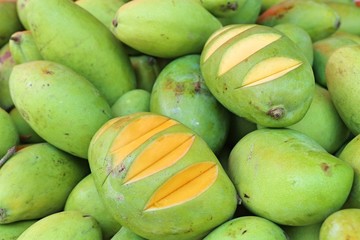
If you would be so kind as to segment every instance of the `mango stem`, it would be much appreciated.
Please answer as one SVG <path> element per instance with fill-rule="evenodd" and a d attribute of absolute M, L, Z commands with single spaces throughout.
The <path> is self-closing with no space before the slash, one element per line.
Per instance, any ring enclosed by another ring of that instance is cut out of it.
<path fill-rule="evenodd" d="M 0 160 L 0 168 L 6 163 L 8 159 L 10 159 L 12 155 L 16 152 L 16 146 L 12 146 L 14 147 L 9 148 L 7 152 Z"/>

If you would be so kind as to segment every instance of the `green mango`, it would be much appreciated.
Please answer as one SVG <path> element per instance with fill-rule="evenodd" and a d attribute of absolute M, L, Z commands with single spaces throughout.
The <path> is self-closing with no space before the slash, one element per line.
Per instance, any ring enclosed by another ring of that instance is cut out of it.
<path fill-rule="evenodd" d="M 258 24 L 269 26 L 272 26 L 283 23 L 292 23 L 304 29 L 310 36 L 313 42 L 325 38 L 329 36 L 339 29 L 340 25 L 340 17 L 336 11 L 324 3 L 311 0 L 286 0 L 272 6 L 260 14 L 257 20 Z"/>
<path fill-rule="evenodd" d="M 360 44 L 360 35 L 358 35 L 342 31 L 339 30 L 337 31 L 333 34 L 330 36 L 335 37 L 344 38 L 352 40 L 357 43 Z"/>
<path fill-rule="evenodd" d="M 115 37 L 110 30 L 91 14 L 84 9 L 73 2 L 68 0 L 31 0 L 26 4 L 27 12 L 27 19 L 36 44 L 38 47 L 42 56 L 45 60 L 53 61 L 66 66 L 72 69 L 90 81 L 100 92 L 111 105 L 124 93 L 135 88 L 136 80 L 129 58 L 122 45 Z M 48 9 L 56 9 L 56 14 L 50 14 Z"/>
<path fill-rule="evenodd" d="M 224 26 L 232 24 L 251 24 L 255 23 L 260 13 L 261 8 L 262 0 L 246 0 L 239 10 L 238 8 L 234 15 L 225 17 L 218 17 L 219 20 L 222 24 Z"/>
<path fill-rule="evenodd" d="M 285 231 L 288 236 L 290 240 L 319 240 L 320 227 L 321 227 L 322 222 L 318 223 L 317 223 L 304 226 L 283 226 L 284 231 Z"/>
<path fill-rule="evenodd" d="M 217 17 L 229 17 L 234 15 L 238 12 L 237 11 L 241 9 L 247 0 L 230 0 L 232 1 L 226 0 L 200 0 L 202 6 L 206 9 L 212 14 Z"/>
<path fill-rule="evenodd" d="M 121 228 L 121 225 L 116 221 L 114 219 L 105 207 L 98 193 L 91 173 L 85 177 L 73 188 L 68 197 L 65 204 L 64 211 L 79 211 L 83 213 L 91 216 L 98 222 L 101 229 L 104 240 L 109 239 Z"/>
<path fill-rule="evenodd" d="M 141 55 L 131 56 L 130 57 L 131 64 L 134 69 L 136 75 L 137 87 L 138 89 L 142 89 L 151 92 L 155 81 L 159 74 L 161 69 L 160 70 L 160 65 L 157 59 L 154 57 L 142 54 Z"/>
<path fill-rule="evenodd" d="M 136 234 L 127 228 L 125 227 L 121 227 L 121 229 L 110 239 L 113 240 L 145 240 L 145 238 L 143 238 L 140 236 Z"/>
<path fill-rule="evenodd" d="M 290 23 L 281 23 L 283 24 L 278 24 L 273 27 L 286 35 L 288 37 L 298 46 L 300 51 L 304 54 L 309 62 L 310 65 L 314 64 L 313 63 L 313 43 L 309 34 L 302 28 L 294 24 Z"/>
<path fill-rule="evenodd" d="M 70 192 L 81 179 L 89 173 L 87 162 L 77 158 L 58 149 L 48 143 L 38 143 L 27 146 L 16 152 L 0 169 L 0 224 L 5 224 L 18 221 L 36 219 L 44 217 L 52 213 L 62 210 Z"/>
<path fill-rule="evenodd" d="M 313 43 L 313 51 L 314 57 L 313 70 L 316 82 L 322 86 L 327 88 L 326 68 L 328 60 L 332 53 L 339 48 L 344 46 L 357 45 L 358 43 L 351 39 L 345 37 L 341 37 L 337 35 L 333 35 L 331 36 Z"/>
<path fill-rule="evenodd" d="M 331 54 L 327 62 L 326 68 L 325 70 L 327 82 L 327 87 L 334 105 L 345 124 L 354 135 L 360 134 L 360 114 L 357 107 L 360 103 L 360 86 L 358 83 L 360 80 L 360 65 L 358 64 L 360 60 L 360 45 L 354 45 L 344 46 L 338 49 Z"/>
<path fill-rule="evenodd" d="M 222 27 L 222 25 L 219 20 L 204 8 L 199 1 L 192 0 L 188 1 L 180 0 L 155 0 L 151 1 L 145 0 L 139 0 L 135 1 L 130 1 L 122 5 L 118 10 L 113 21 L 112 31 L 119 40 L 142 53 L 153 56 L 167 58 L 175 58 L 183 55 L 200 53 L 207 39 L 213 32 Z"/>
<path fill-rule="evenodd" d="M 0 50 L 0 107 L 8 111 L 9 110 L 14 106 L 13 101 L 10 94 L 9 85 L 9 77 L 15 64 L 16 64 L 10 50 L 9 44 L 5 44 Z"/>
<path fill-rule="evenodd" d="M 360 29 L 359 25 L 360 21 L 360 8 L 358 7 L 354 4 L 335 2 L 333 2 L 329 1 L 325 3 L 336 12 L 340 16 L 341 22 L 340 26 L 338 30 L 358 35 L 360 35 Z"/>
<path fill-rule="evenodd" d="M 13 69 L 9 82 L 11 95 L 15 105 L 21 115 L 34 131 L 46 141 L 63 150 L 81 158 L 87 158 L 88 148 L 92 137 L 99 128 L 107 121 L 112 118 L 110 106 L 105 99 L 99 92 L 87 79 L 65 66 L 54 62 L 43 60 L 38 60 L 16 65 Z"/>
<path fill-rule="evenodd" d="M 101 22 L 109 29 L 111 28 L 113 17 L 114 17 L 116 12 L 127 0 L 106 0 L 108 1 L 100 0 L 76 0 L 75 3 L 81 7 L 86 10 L 94 16 Z"/>
<path fill-rule="evenodd" d="M 47 216 L 39 220 L 28 228 L 21 234 L 17 240 L 83 240 L 87 239 L 96 240 L 103 240 L 100 229 L 99 225 L 93 217 L 89 215 L 85 215 L 78 211 L 64 211 L 62 212 L 58 212 Z"/>
<path fill-rule="evenodd" d="M 222 224 L 216 228 L 205 237 L 204 240 L 255 240 L 287 240 L 287 237 L 283 230 L 276 224 L 264 218 L 256 216 L 245 216 L 232 219 Z"/>
<path fill-rule="evenodd" d="M 23 31 L 19 31 L 12 34 L 10 39 L 9 41 L 9 45 L 10 51 L 16 64 L 19 64 L 31 61 L 37 60 L 41 60 L 43 59 L 37 46 L 30 30 L 25 30 Z"/>
<path fill-rule="evenodd" d="M 0 137 L 1 135 L 0 142 L 0 158 L 2 158 L 7 152 L 11 147 L 18 145 L 19 141 L 19 137 L 18 132 L 16 128 L 16 126 L 8 112 L 1 108 L 0 109 Z"/>
<path fill-rule="evenodd" d="M 206 85 L 200 69 L 200 55 L 194 54 L 177 58 L 168 64 L 160 73 L 154 84 L 151 94 L 150 101 L 150 111 L 156 113 L 164 115 L 174 119 L 182 123 L 191 129 L 204 139 L 211 149 L 215 152 L 219 151 L 225 143 L 228 133 L 230 121 L 230 115 L 228 110 L 221 105 L 208 89 Z"/>
<path fill-rule="evenodd" d="M 0 224 L 0 231 L 1 235 L 0 236 L 0 240 L 17 240 L 20 235 L 28 228 L 38 220 L 27 220 L 25 221 L 20 221 L 12 223 L 6 224 Z"/>
<path fill-rule="evenodd" d="M 315 82 L 311 66 L 305 56 L 291 40 L 281 32 L 271 27 L 254 24 L 236 24 L 224 27 L 213 34 L 207 41 L 201 54 L 200 68 L 206 84 L 209 90 L 220 103 L 233 113 L 252 122 L 270 127 L 284 127 L 294 124 L 303 118 L 310 105 L 314 94 Z"/>
<path fill-rule="evenodd" d="M 22 25 L 18 17 L 16 4 L 16 0 L 1 0 L 0 3 L 0 23 L 1 21 L 0 28 L 0 47 L 1 47 L 8 43 L 10 37 L 13 33 L 22 29 Z"/>
<path fill-rule="evenodd" d="M 36 143 L 45 142 L 45 140 L 38 135 L 30 126 L 21 115 L 17 108 L 16 109 L 15 107 L 10 110 L 9 114 L 16 128 L 17 132 L 19 136 L 20 143 L 26 144 L 27 143 Z"/>
<path fill-rule="evenodd" d="M 149 112 L 150 110 L 150 92 L 147 91 L 142 89 L 135 89 L 129 91 L 121 96 L 111 107 L 112 112 L 113 116 L 117 117 L 118 116 L 124 116 L 132 113 L 141 112 Z"/>
<path fill-rule="evenodd" d="M 336 212 L 327 217 L 321 226 L 319 236 L 319 240 L 350 240 L 354 239 L 355 240 L 359 238 L 360 218 L 360 209 L 355 208 L 353 209 L 343 209 Z"/>
<path fill-rule="evenodd" d="M 354 176 L 354 180 L 351 192 L 346 202 L 343 207 L 344 208 L 360 208 L 360 140 L 360 135 L 357 135 L 344 145 L 343 150 L 339 153 L 338 157 L 344 161 L 348 163 L 353 167 L 355 175 Z"/>
<path fill-rule="evenodd" d="M 244 206 L 254 214 L 282 225 L 295 226 L 303 226 L 321 222 L 330 214 L 340 209 L 345 202 L 351 190 L 354 174 L 352 167 L 347 163 L 329 153 L 312 139 L 304 134 L 291 129 L 259 129 L 248 134 L 239 141 L 231 151 L 229 159 L 229 175 L 236 188 Z"/>
<path fill-rule="evenodd" d="M 147 239 L 185 240 L 199 239 L 206 235 L 211 229 L 228 220 L 233 216 L 237 205 L 237 198 L 235 188 L 216 157 L 204 140 L 187 127 L 179 122 L 163 115 L 142 112 L 112 119 L 102 126 L 93 138 L 89 150 L 89 163 L 99 195 L 115 219 L 123 226 L 127 227 L 136 234 Z"/>
<path fill-rule="evenodd" d="M 16 7 L 17 13 L 19 20 L 26 31 L 30 29 L 29 26 L 27 19 L 27 14 L 28 10 L 27 9 L 27 5 L 29 1 L 30 0 L 16 0 Z"/>

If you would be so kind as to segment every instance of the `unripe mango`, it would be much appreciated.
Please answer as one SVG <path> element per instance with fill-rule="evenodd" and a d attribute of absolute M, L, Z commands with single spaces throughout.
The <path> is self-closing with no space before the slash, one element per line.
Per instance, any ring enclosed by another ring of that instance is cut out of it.
<path fill-rule="evenodd" d="M 1 235 L 0 236 L 0 240 L 17 240 L 20 235 L 29 227 L 37 221 L 38 220 L 28 220 L 24 221 L 20 221 L 12 223 L 6 224 L 0 224 L 0 231 Z"/>
<path fill-rule="evenodd" d="M 255 23 L 260 13 L 262 0 L 246 0 L 240 8 L 236 11 L 234 15 L 225 17 L 218 17 L 219 20 L 223 25 L 224 26 L 232 24 L 251 24 Z"/>
<path fill-rule="evenodd" d="M 0 23 L 1 21 L 0 28 L 0 47 L 4 46 L 8 41 L 10 37 L 13 33 L 22 29 L 22 26 L 17 13 L 16 0 L 0 0 Z"/>
<path fill-rule="evenodd" d="M 112 240 L 145 240 L 145 238 L 143 238 L 133 232 L 127 228 L 123 226 L 111 239 Z"/>
<path fill-rule="evenodd" d="M 16 64 L 20 64 L 25 62 L 37 60 L 41 60 L 43 59 L 37 46 L 30 30 L 25 30 L 27 31 L 19 31 L 12 34 L 10 39 L 9 42 L 9 47 L 14 60 Z"/>
<path fill-rule="evenodd" d="M 237 205 L 236 190 L 214 154 L 203 140 L 191 130 L 184 125 L 170 118 L 152 113 L 137 113 L 112 119 L 102 126 L 92 140 L 89 152 L 89 162 L 96 186 L 103 201 L 117 221 L 141 237 L 152 239 L 182 240 L 199 239 L 208 233 L 211 229 L 228 220 L 233 216 Z"/>
<path fill-rule="evenodd" d="M 88 174 L 89 170 L 86 161 L 82 161 L 73 156 L 62 151 L 47 143 L 38 143 L 26 147 L 16 152 L 0 169 L 0 224 L 10 223 L 23 220 L 28 220 L 41 218 L 58 211 L 62 210 L 64 206 L 69 193 L 82 178 Z"/>
<path fill-rule="evenodd" d="M 124 116 L 128 114 L 139 112 L 149 112 L 150 110 L 150 99 L 151 93 L 145 90 L 141 89 L 135 89 L 129 91 L 121 96 L 111 107 L 112 113 L 114 117 L 120 116 Z"/>
<path fill-rule="evenodd" d="M 0 109 L 0 137 L 1 135 L 0 142 L 0 158 L 1 158 L 6 154 L 9 149 L 15 146 L 19 143 L 19 137 L 18 132 L 16 128 L 16 126 L 8 112 L 1 108 Z"/>
<path fill-rule="evenodd" d="M 9 87 L 9 77 L 15 64 L 16 64 L 10 50 L 9 44 L 5 44 L 0 50 L 0 107 L 6 110 L 10 110 L 13 106 L 13 101 L 11 98 Z"/>
<path fill-rule="evenodd" d="M 339 30 L 358 35 L 360 35 L 360 29 L 359 25 L 360 21 L 360 7 L 357 7 L 354 2 L 353 4 L 336 2 L 328 1 L 330 2 L 326 2 L 327 5 L 335 11 L 336 11 L 339 16 L 341 20 L 341 24 L 340 25 Z"/>
<path fill-rule="evenodd" d="M 210 91 L 222 105 L 235 114 L 248 120 L 268 127 L 283 127 L 291 125 L 297 122 L 304 116 L 310 105 L 314 94 L 315 82 L 311 66 L 305 56 L 299 50 L 295 43 L 278 30 L 270 27 L 253 24 L 236 24 L 224 27 L 213 34 L 208 40 L 201 55 L 200 65 L 202 74 Z"/>
<path fill-rule="evenodd" d="M 88 148 L 92 137 L 101 126 L 112 117 L 111 112 L 111 108 L 105 99 L 99 92 L 87 79 L 65 66 L 54 62 L 42 60 L 24 63 L 15 66 L 9 80 L 11 95 L 15 105 L 21 115 L 29 124 L 35 132 L 45 140 L 57 147 L 78 157 L 87 158 Z"/>
<path fill-rule="evenodd" d="M 352 166 L 327 152 L 317 143 L 306 135 L 291 129 L 260 129 L 249 133 L 239 141 L 231 151 L 229 159 L 229 175 L 235 185 L 244 206 L 258 216 L 264 217 L 276 223 L 291 226 L 303 226 L 321 222 L 330 214 L 340 209 L 345 202 L 351 190 L 354 173 Z"/>
<path fill-rule="evenodd" d="M 289 237 L 289 239 L 294 240 L 319 240 L 320 227 L 321 227 L 322 222 L 318 223 L 317 223 L 304 226 L 282 226 L 282 227 Z"/>
<path fill-rule="evenodd" d="M 211 34 L 222 26 L 218 19 L 205 9 L 199 1 L 187 0 L 154 0 L 150 1 L 146 0 L 139 0 L 135 1 L 130 1 L 122 5 L 118 10 L 114 18 L 112 32 L 123 42 L 129 46 L 143 53 L 153 56 L 167 58 L 173 58 L 194 53 L 200 53 L 207 39 Z"/>

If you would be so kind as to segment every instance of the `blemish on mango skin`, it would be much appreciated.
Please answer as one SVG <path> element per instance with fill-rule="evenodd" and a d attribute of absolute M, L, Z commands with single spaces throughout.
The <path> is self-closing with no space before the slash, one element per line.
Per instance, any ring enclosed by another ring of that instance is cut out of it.
<path fill-rule="evenodd" d="M 320 165 L 321 169 L 325 172 L 326 175 L 330 176 L 331 174 L 331 167 L 326 163 L 321 163 Z"/>

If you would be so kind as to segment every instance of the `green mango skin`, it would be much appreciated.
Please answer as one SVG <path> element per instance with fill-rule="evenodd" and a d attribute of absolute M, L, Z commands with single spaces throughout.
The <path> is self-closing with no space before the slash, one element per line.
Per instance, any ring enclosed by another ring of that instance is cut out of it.
<path fill-rule="evenodd" d="M 125 227 L 121 227 L 121 229 L 110 239 L 113 240 L 145 240 L 145 238 L 143 238 L 140 236 L 136 234 L 129 229 Z"/>
<path fill-rule="evenodd" d="M 17 240 L 20 235 L 28 228 L 38 220 L 27 220 L 25 221 L 20 221 L 12 223 L 6 224 L 0 224 L 0 234 L 1 232 L 0 240 Z"/>
<path fill-rule="evenodd" d="M 235 185 L 243 205 L 253 213 L 259 216 L 264 217 L 279 224 L 291 226 L 303 226 L 317 223 L 322 221 L 330 214 L 341 208 L 350 192 L 352 186 L 354 171 L 349 164 L 328 153 L 317 143 L 306 135 L 291 129 L 259 129 L 250 133 L 240 140 L 230 153 L 229 162 L 229 175 Z"/>
<path fill-rule="evenodd" d="M 88 239 L 95 240 L 102 240 L 102 236 L 100 226 L 92 216 L 86 215 L 78 211 L 64 211 L 62 212 L 58 212 L 47 216 L 39 220 L 27 229 L 21 234 L 17 240 L 50 240 L 48 239 L 57 240 L 65 240 L 63 239 L 80 240 Z"/>
<path fill-rule="evenodd" d="M 311 104 L 309 109 L 303 118 L 297 123 L 286 128 L 293 129 L 301 132 L 307 135 L 319 143 L 327 152 L 331 153 L 335 153 L 345 142 L 349 138 L 350 132 L 340 117 L 337 111 L 332 102 L 331 97 L 328 90 L 324 88 L 319 85 L 316 85 L 314 97 Z"/>
<path fill-rule="evenodd" d="M 228 176 L 207 144 L 190 129 L 180 123 L 169 128 L 156 135 L 156 137 L 174 133 L 187 133 L 194 134 L 195 138 L 191 147 L 183 157 L 175 164 L 143 179 L 129 184 L 123 184 L 124 178 L 135 157 L 147 147 L 155 136 L 151 138 L 135 150 L 117 166 L 113 166 L 114 156 L 107 152 L 116 137 L 129 122 L 136 121 L 142 117 L 158 115 L 153 113 L 137 113 L 122 117 L 123 121 L 118 123 L 110 122 L 110 126 L 104 125 L 106 129 L 99 129 L 99 135 L 95 135 L 89 149 L 89 162 L 96 186 L 103 201 L 116 220 L 139 236 L 149 239 L 185 240 L 200 239 L 213 228 L 231 218 L 236 209 L 237 203 L 236 191 Z M 190 166 L 197 163 L 204 162 L 204 160 L 214 162 L 218 167 L 218 174 L 214 183 L 204 192 L 192 199 L 176 205 L 150 211 L 144 211 L 144 207 L 152 195 L 170 177 Z M 189 214 L 183 214 L 185 210 Z"/>
<path fill-rule="evenodd" d="M 350 240 L 354 239 L 354 240 L 358 239 L 359 235 L 360 221 L 360 209 L 355 208 L 353 209 L 343 209 L 335 212 L 326 218 L 322 225 L 320 229 L 319 240 Z"/>
<path fill-rule="evenodd" d="M 339 30 L 337 31 L 332 35 L 331 36 L 335 37 L 344 38 L 352 40 L 357 43 L 360 44 L 360 35 L 358 35 L 342 31 Z"/>
<path fill-rule="evenodd" d="M 235 15 L 243 6 L 247 0 L 234 0 L 230 1 L 226 0 L 200 0 L 202 6 L 206 9 L 212 14 L 217 17 L 229 17 Z"/>
<path fill-rule="evenodd" d="M 262 0 L 246 0 L 243 5 L 239 8 L 233 16 L 223 17 L 218 17 L 219 20 L 222 24 L 224 26 L 232 24 L 250 24 L 255 23 L 260 13 Z"/>
<path fill-rule="evenodd" d="M 255 123 L 270 127 L 285 127 L 294 124 L 303 118 L 310 105 L 314 94 L 315 82 L 311 66 L 304 55 L 300 53 L 294 42 L 293 42 L 281 32 L 273 28 L 265 26 L 257 25 L 236 24 L 218 35 L 205 45 L 203 52 L 201 55 L 200 68 L 205 80 L 206 85 L 217 100 L 230 111 L 237 115 Z M 238 64 L 222 75 L 218 77 L 218 70 L 224 54 L 240 40 L 256 34 L 277 34 L 281 36 L 278 40 L 263 48 L 250 56 L 245 60 Z M 242 81 L 249 71 L 255 66 L 263 61 L 275 57 L 284 57 L 300 61 L 302 64 L 298 67 L 274 80 L 255 85 L 248 87 L 242 87 Z M 220 46 L 206 61 L 204 60 L 207 49 L 217 42 L 217 39 L 228 31 L 247 26 L 253 26 Z"/>
<path fill-rule="evenodd" d="M 67 198 L 70 192 L 81 179 L 89 173 L 89 169 L 87 163 L 54 147 L 48 143 L 37 143 L 26 147 L 16 152 L 0 169 L 0 187 L 2 190 L 0 193 L 0 224 L 10 223 L 23 220 L 38 219 L 63 209 Z"/>
<path fill-rule="evenodd" d="M 360 135 L 357 135 L 347 143 L 344 146 L 338 157 L 344 161 L 350 164 L 353 168 L 355 173 L 354 178 L 352 189 L 348 198 L 346 202 L 343 207 L 344 208 L 360 208 L 360 154 Z"/>
<path fill-rule="evenodd" d="M 0 158 L 2 158 L 7 152 L 11 147 L 18 145 L 19 141 L 19 137 L 18 132 L 16 128 L 16 126 L 8 112 L 1 108 L 0 109 L 0 137 L 1 135 L 0 142 Z"/>
<path fill-rule="evenodd" d="M 313 63 L 313 44 L 310 35 L 302 28 L 294 24 L 288 23 L 284 23 L 282 24 L 278 24 L 273 27 L 286 35 L 288 37 L 299 47 L 301 52 L 305 55 L 311 66 Z"/>
<path fill-rule="evenodd" d="M 130 1 L 121 6 L 118 10 L 114 18 L 112 31 L 119 40 L 142 53 L 153 56 L 167 58 L 174 58 L 189 54 L 199 54 L 202 50 L 203 46 L 210 35 L 222 26 L 218 19 L 205 9 L 199 1 L 167 0 L 155 0 L 153 1 L 141 0 Z"/>
<path fill-rule="evenodd" d="M 288 240 L 283 230 L 279 226 L 272 222 L 264 218 L 256 216 L 244 216 L 242 217 L 235 218 L 224 223 L 216 228 L 205 237 L 204 240 L 220 240 L 218 239 L 227 240 L 254 240 L 252 239 L 261 240 Z"/>
<path fill-rule="evenodd" d="M 50 61 L 40 60 L 21 64 L 14 67 L 9 82 L 11 95 L 15 105 L 21 115 L 34 131 L 46 141 L 63 150 L 81 158 L 87 158 L 88 148 L 92 137 L 102 124 L 109 120 L 112 116 L 110 107 L 106 100 L 92 84 L 85 78 L 66 66 Z"/>
<path fill-rule="evenodd" d="M 360 134 L 360 115 L 357 107 L 360 102 L 360 89 L 358 83 L 360 80 L 360 65 L 358 64 L 360 60 L 360 45 L 354 45 L 352 46 L 345 46 L 340 48 L 333 52 L 329 58 L 325 69 L 327 82 L 327 87 L 335 107 L 344 122 L 351 132 L 355 135 Z"/>
<path fill-rule="evenodd" d="M 10 116 L 17 130 L 19 137 L 20 143 L 26 144 L 27 143 L 36 143 L 45 142 L 45 140 L 38 135 L 30 126 L 21 115 L 18 110 L 18 109 L 14 107 L 9 113 Z"/>
<path fill-rule="evenodd" d="M 319 240 L 320 227 L 321 227 L 322 222 L 318 223 L 312 224 L 311 225 L 301 226 L 283 226 L 283 228 L 286 233 L 291 240 Z"/>
<path fill-rule="evenodd" d="M 1 47 L 8 43 L 9 40 L 11 35 L 15 32 L 20 30 L 23 28 L 21 23 L 18 17 L 17 12 L 16 4 L 16 0 L 1 0 L 0 3 L 0 22 L 2 23 L 0 26 L 0 47 Z"/>
<path fill-rule="evenodd" d="M 358 23 L 360 22 L 360 8 L 358 7 L 353 3 L 353 4 L 334 2 L 328 1 L 330 2 L 326 2 L 327 5 L 335 11 L 337 12 L 340 17 L 341 21 L 341 22 L 340 26 L 338 30 L 358 35 L 360 35 L 360 28 Z"/>
<path fill-rule="evenodd" d="M 160 64 L 157 58 L 150 56 L 142 54 L 141 55 L 131 56 L 130 55 L 130 60 L 135 72 L 136 76 L 137 85 L 137 89 L 142 89 L 151 92 L 155 81 L 159 74 L 161 70 L 160 68 Z"/>
<path fill-rule="evenodd" d="M 313 45 L 314 61 L 313 66 L 313 70 L 316 82 L 322 86 L 327 88 L 326 68 L 328 60 L 332 53 L 339 48 L 344 46 L 357 45 L 357 43 L 351 39 L 345 37 L 341 37 L 337 35 L 333 35 L 327 38 L 314 42 Z"/>
<path fill-rule="evenodd" d="M 27 5 L 29 1 L 27 0 L 16 0 L 16 7 L 17 13 L 19 20 L 26 31 L 30 29 L 29 26 L 27 19 L 27 14 L 28 10 L 27 9 Z"/>
<path fill-rule="evenodd" d="M 69 0 L 49 0 L 45 2 L 41 0 L 31 0 L 26 4 L 27 12 L 27 19 L 36 44 L 38 47 L 42 56 L 45 60 L 53 61 L 66 66 L 72 69 L 90 81 L 100 92 L 105 98 L 109 104 L 113 104 L 123 93 L 135 88 L 136 81 L 134 72 L 131 66 L 129 58 L 122 45 L 111 32 L 111 31 L 90 13 L 81 7 Z M 56 14 L 50 14 L 48 9 L 56 9 Z"/>
<path fill-rule="evenodd" d="M 329 36 L 339 29 L 340 23 L 340 17 L 337 12 L 324 3 L 311 0 L 286 0 L 272 6 L 268 9 L 260 14 L 257 20 L 258 24 L 269 26 L 272 26 L 283 23 L 292 23 L 304 29 L 310 36 L 313 42 L 325 38 Z"/>
<path fill-rule="evenodd" d="M 5 44 L 0 50 L 0 107 L 8 111 L 9 110 L 14 106 L 13 101 L 10 94 L 9 85 L 9 78 L 13 68 L 16 64 L 10 50 L 9 44 Z"/>
<path fill-rule="evenodd" d="M 30 30 L 25 30 L 23 31 L 19 31 L 12 34 L 10 39 L 9 41 L 9 45 L 10 51 L 16 64 L 19 64 L 31 61 L 37 60 L 41 60 L 43 59 L 37 46 Z"/>
<path fill-rule="evenodd" d="M 230 122 L 229 133 L 226 143 L 230 148 L 234 147 L 237 142 L 243 137 L 247 134 L 257 129 L 257 124 L 254 123 L 242 117 L 240 117 L 234 114 L 231 114 L 230 118 Z"/>
<path fill-rule="evenodd" d="M 165 67 L 160 73 L 152 89 L 150 101 L 150 111 L 155 113 L 164 115 L 174 119 L 182 123 L 194 131 L 203 138 L 214 152 L 218 152 L 225 143 L 229 131 L 230 119 L 230 114 L 228 110 L 221 105 L 208 89 L 206 85 L 200 69 L 200 55 L 187 55 L 174 60 Z"/>
<path fill-rule="evenodd" d="M 94 16 L 101 22 L 109 29 L 111 28 L 113 17 L 118 9 L 126 2 L 128 1 L 124 0 L 109 0 L 105 1 L 101 0 L 76 0 L 75 3 L 92 14 Z"/>
<path fill-rule="evenodd" d="M 141 89 L 135 89 L 129 91 L 121 96 L 111 107 L 112 113 L 114 117 L 123 116 L 134 113 L 139 112 L 149 112 L 150 110 L 150 99 L 151 93 L 145 90 Z"/>
<path fill-rule="evenodd" d="M 68 197 L 65 204 L 64 211 L 79 211 L 87 215 L 91 216 L 98 222 L 101 229 L 104 240 L 109 239 L 121 228 L 121 225 L 111 216 L 100 198 L 95 185 L 93 178 L 91 174 L 90 174 L 85 177 L 73 188 Z"/>

